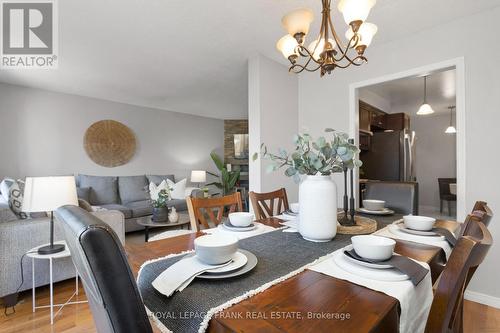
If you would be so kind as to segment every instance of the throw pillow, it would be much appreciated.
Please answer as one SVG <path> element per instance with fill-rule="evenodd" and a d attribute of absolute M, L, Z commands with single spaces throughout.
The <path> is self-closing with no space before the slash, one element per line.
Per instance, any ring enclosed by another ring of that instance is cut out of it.
<path fill-rule="evenodd" d="M 165 181 L 164 179 L 159 185 L 157 185 L 153 182 L 152 181 L 149 185 L 149 192 L 151 200 L 155 200 L 154 201 L 158 200 L 158 198 L 160 191 L 165 190 L 169 190 L 166 179 Z"/>
<path fill-rule="evenodd" d="M 0 183 L 0 192 L 4 202 L 8 202 L 9 200 L 10 188 L 15 181 L 14 179 L 6 178 L 4 178 Z"/>
<path fill-rule="evenodd" d="M 90 193 L 91 187 L 78 187 L 77 190 L 77 195 L 78 199 L 81 199 L 87 202 L 91 201 L 90 200 Z"/>
<path fill-rule="evenodd" d="M 10 186 L 9 193 L 9 206 L 13 213 L 20 219 L 27 219 L 28 215 L 22 211 L 22 207 L 24 187 L 24 182 L 20 181 L 16 181 Z"/>
<path fill-rule="evenodd" d="M 169 179 L 167 179 L 167 183 L 168 185 L 171 189 L 171 199 L 184 199 L 186 198 L 185 193 L 187 179 L 185 178 L 180 181 L 176 183 L 175 183 Z"/>
<path fill-rule="evenodd" d="M 88 212 L 92 212 L 94 211 L 91 205 L 86 200 L 78 198 L 78 203 L 79 207 L 87 211 Z"/>

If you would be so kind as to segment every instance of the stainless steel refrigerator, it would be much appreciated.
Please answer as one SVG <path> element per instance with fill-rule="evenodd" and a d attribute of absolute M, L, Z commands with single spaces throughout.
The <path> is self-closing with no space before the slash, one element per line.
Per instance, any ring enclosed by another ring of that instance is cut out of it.
<path fill-rule="evenodd" d="M 399 131 L 374 132 L 370 140 L 369 151 L 362 151 L 359 156 L 363 163 L 362 169 L 364 173 L 360 176 L 369 180 L 392 181 L 416 181 L 415 168 L 415 150 L 416 136 L 414 131 L 405 130 Z"/>

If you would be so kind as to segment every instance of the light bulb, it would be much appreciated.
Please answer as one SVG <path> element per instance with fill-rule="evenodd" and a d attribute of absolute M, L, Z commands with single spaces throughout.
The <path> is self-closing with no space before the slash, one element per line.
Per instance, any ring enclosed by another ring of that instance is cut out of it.
<path fill-rule="evenodd" d="M 278 41 L 276 45 L 277 49 L 281 52 L 286 59 L 288 59 L 291 55 L 295 55 L 296 54 L 295 49 L 298 44 L 295 38 L 290 35 L 285 35 Z"/>
<path fill-rule="evenodd" d="M 362 21 L 364 22 L 367 18 L 371 9 L 375 4 L 377 0 L 341 0 L 338 5 L 338 9 L 343 14 L 345 22 L 349 24 L 356 21 Z"/>
<path fill-rule="evenodd" d="M 317 60 L 319 59 L 321 54 L 324 50 L 325 42 L 324 38 L 321 38 L 318 45 L 318 39 L 317 39 L 310 43 L 309 47 L 308 48 L 309 52 L 313 53 L 313 57 L 316 61 Z M 336 44 L 334 40 L 332 39 L 328 39 L 328 40 L 331 44 L 333 49 L 335 48 Z"/>
<path fill-rule="evenodd" d="M 433 114 L 434 112 L 434 111 L 430 105 L 426 103 L 424 105 L 423 103 L 417 112 L 417 115 L 426 115 Z"/>
<path fill-rule="evenodd" d="M 452 134 L 456 133 L 456 131 L 455 127 L 451 126 L 449 126 L 445 131 L 446 134 Z"/>
<path fill-rule="evenodd" d="M 376 25 L 371 23 L 365 22 L 359 28 L 358 32 L 359 38 L 358 42 L 355 46 L 363 45 L 367 47 L 370 45 L 375 34 L 377 33 L 378 29 Z M 352 28 L 349 28 L 345 35 L 349 42 L 354 35 Z"/>
<path fill-rule="evenodd" d="M 282 18 L 282 24 L 285 29 L 291 36 L 295 36 L 298 33 L 302 33 L 306 36 L 309 31 L 310 23 L 314 20 L 314 13 L 309 9 L 298 9 L 291 12 L 286 15 Z"/>

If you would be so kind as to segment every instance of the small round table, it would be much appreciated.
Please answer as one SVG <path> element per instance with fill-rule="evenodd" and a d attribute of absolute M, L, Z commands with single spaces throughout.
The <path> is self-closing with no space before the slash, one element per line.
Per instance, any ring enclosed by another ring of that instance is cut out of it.
<path fill-rule="evenodd" d="M 55 259 L 71 257 L 71 254 L 67 245 L 65 241 L 58 241 L 53 244 L 61 244 L 65 245 L 65 250 L 57 253 L 43 255 L 38 253 L 38 249 L 49 244 L 44 244 L 31 249 L 25 255 L 32 258 L 32 308 L 33 314 L 37 308 L 45 308 L 49 307 L 50 311 L 51 325 L 52 325 L 54 321 L 54 317 L 60 312 L 65 305 L 72 304 L 86 303 L 88 301 L 75 301 L 71 302 L 74 296 L 79 295 L 78 280 L 78 272 L 75 267 L 76 282 L 75 287 L 75 291 L 71 297 L 64 303 L 60 304 L 54 304 L 53 299 L 53 260 Z M 35 279 L 35 259 L 42 260 L 49 260 L 49 270 L 50 292 L 50 304 L 48 305 L 36 306 L 35 290 L 36 286 Z M 54 314 L 54 310 L 53 310 L 55 306 L 59 306 L 59 310 Z"/>
<path fill-rule="evenodd" d="M 174 223 L 168 222 L 155 222 L 152 220 L 152 216 L 148 216 L 137 220 L 137 224 L 144 226 L 145 242 L 148 242 L 149 238 L 149 229 L 159 227 L 171 227 L 169 228 L 179 227 L 183 230 L 186 225 L 188 230 L 190 227 L 190 219 L 188 214 L 182 213 L 178 213 L 179 217 L 178 221 Z"/>

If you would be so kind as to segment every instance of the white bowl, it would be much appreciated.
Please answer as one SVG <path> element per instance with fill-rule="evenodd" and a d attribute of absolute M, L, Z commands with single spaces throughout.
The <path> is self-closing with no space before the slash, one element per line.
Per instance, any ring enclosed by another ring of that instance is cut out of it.
<path fill-rule="evenodd" d="M 383 261 L 388 259 L 392 257 L 394 249 L 396 242 L 392 239 L 384 237 L 379 236 L 367 235 L 359 235 L 351 238 L 352 245 L 356 253 L 360 256 L 367 259 L 374 260 Z"/>
<path fill-rule="evenodd" d="M 292 212 L 298 214 L 299 212 L 299 203 L 292 203 L 288 206 L 291 206 L 289 207 Z"/>
<path fill-rule="evenodd" d="M 409 215 L 403 217 L 405 227 L 409 229 L 417 230 L 422 231 L 431 231 L 435 223 L 436 219 L 434 218 L 423 216 L 419 216 Z"/>
<path fill-rule="evenodd" d="M 208 265 L 216 265 L 228 262 L 237 251 L 238 249 L 238 240 L 236 237 L 228 235 L 206 235 L 198 237 L 194 241 L 194 245 L 197 258 Z"/>
<path fill-rule="evenodd" d="M 233 226 L 240 227 L 246 227 L 250 225 L 253 221 L 255 216 L 251 213 L 245 212 L 235 212 L 229 214 L 229 218 L 230 222 Z"/>
<path fill-rule="evenodd" d="M 375 211 L 380 211 L 384 209 L 385 207 L 385 201 L 379 200 L 370 200 L 366 199 L 368 200 L 363 200 L 363 207 L 368 210 Z"/>

